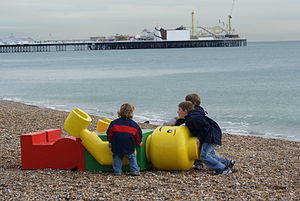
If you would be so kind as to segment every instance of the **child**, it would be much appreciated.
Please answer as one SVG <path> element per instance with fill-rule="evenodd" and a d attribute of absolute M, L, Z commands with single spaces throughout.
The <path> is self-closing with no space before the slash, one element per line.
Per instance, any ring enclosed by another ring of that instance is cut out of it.
<path fill-rule="evenodd" d="M 134 106 L 128 103 L 124 103 L 120 108 L 118 115 L 119 118 L 111 122 L 107 131 L 107 136 L 109 141 L 109 145 L 113 153 L 113 167 L 115 175 L 121 175 L 122 171 L 122 165 L 123 157 L 125 156 L 129 159 L 131 175 L 138 176 L 140 173 L 140 169 L 137 163 L 135 153 L 134 154 L 135 149 L 135 145 L 142 146 L 142 131 L 138 124 L 134 121 L 132 119 L 134 115 Z"/>
<path fill-rule="evenodd" d="M 185 123 L 194 137 L 197 137 L 202 144 L 201 151 L 200 159 L 204 162 L 207 168 L 214 170 L 214 174 L 228 174 L 232 173 L 232 169 L 236 161 L 227 159 L 219 156 L 215 153 L 215 148 L 217 145 L 221 145 L 221 138 L 222 134 L 221 130 L 216 122 L 206 116 L 206 114 L 202 107 L 200 108 L 194 108 L 194 104 L 189 101 L 183 101 L 178 106 L 178 118 L 185 119 Z"/>
<path fill-rule="evenodd" d="M 205 114 L 207 114 L 207 112 L 200 106 L 201 102 L 200 96 L 197 94 L 194 93 L 186 95 L 185 100 L 186 101 L 190 101 L 194 106 L 194 110 L 197 110 Z M 171 120 L 168 120 L 170 121 L 164 123 L 163 125 L 178 126 L 179 126 L 185 123 L 185 121 L 184 117 L 176 117 Z M 194 167 L 196 170 L 200 170 L 203 169 L 203 164 L 201 160 L 196 160 L 194 163 Z M 200 144 L 199 148 L 199 152 L 201 152 L 201 148 L 202 144 Z"/>

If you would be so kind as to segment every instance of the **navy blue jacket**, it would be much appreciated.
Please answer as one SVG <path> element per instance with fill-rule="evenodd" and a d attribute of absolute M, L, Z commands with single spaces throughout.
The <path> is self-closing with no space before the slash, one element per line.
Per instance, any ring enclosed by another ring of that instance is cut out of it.
<path fill-rule="evenodd" d="M 138 124 L 134 121 L 132 119 L 126 118 L 118 118 L 110 123 L 109 127 L 107 131 L 107 135 L 108 139 L 112 146 L 112 152 L 116 154 L 130 154 L 134 153 L 135 149 L 135 145 L 139 145 L 141 143 L 142 137 L 142 131 Z"/>
<path fill-rule="evenodd" d="M 198 111 L 205 114 L 204 115 L 208 114 L 207 113 L 201 106 L 197 106 L 193 109 Z M 185 123 L 185 119 L 177 119 L 175 125 L 173 126 L 179 126 Z"/>
<path fill-rule="evenodd" d="M 194 137 L 196 137 L 202 142 L 213 144 L 221 145 L 222 132 L 219 126 L 215 121 L 205 115 L 207 114 L 202 107 L 199 106 L 193 110 L 186 115 L 185 118 L 185 123 Z"/>

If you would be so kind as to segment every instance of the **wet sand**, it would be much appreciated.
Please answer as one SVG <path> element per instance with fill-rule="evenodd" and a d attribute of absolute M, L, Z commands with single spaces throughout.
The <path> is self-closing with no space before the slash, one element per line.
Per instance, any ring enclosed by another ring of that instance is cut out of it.
<path fill-rule="evenodd" d="M 233 175 L 211 175 L 209 170 L 170 171 L 159 171 L 155 170 L 145 171 L 138 177 L 132 177 L 126 174 L 115 178 L 111 173 L 70 171 L 64 170 L 21 170 L 20 143 L 19 135 L 25 133 L 54 128 L 61 128 L 68 113 L 60 111 L 32 106 L 10 101 L 0 100 L 0 183 L 0 200 L 128 200 L 212 200 L 297 200 L 300 196 L 300 142 L 287 141 L 257 137 L 223 134 L 223 145 L 216 150 L 220 155 L 237 161 Z M 95 123 L 100 117 L 93 117 L 93 122 L 90 127 L 91 131 L 95 129 Z M 155 126 L 144 124 L 142 128 L 155 128 Z"/>

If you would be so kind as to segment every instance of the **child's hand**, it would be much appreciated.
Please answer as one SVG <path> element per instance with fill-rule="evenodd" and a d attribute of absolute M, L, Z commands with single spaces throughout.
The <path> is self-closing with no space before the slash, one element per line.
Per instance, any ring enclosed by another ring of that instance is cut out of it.
<path fill-rule="evenodd" d="M 143 144 L 143 142 L 142 142 L 137 146 L 141 147 Z"/>
<path fill-rule="evenodd" d="M 200 141 L 198 139 L 197 141 L 196 144 L 197 142 L 197 147 L 200 148 Z"/>
<path fill-rule="evenodd" d="M 111 148 L 111 143 L 108 144 L 109 148 Z"/>

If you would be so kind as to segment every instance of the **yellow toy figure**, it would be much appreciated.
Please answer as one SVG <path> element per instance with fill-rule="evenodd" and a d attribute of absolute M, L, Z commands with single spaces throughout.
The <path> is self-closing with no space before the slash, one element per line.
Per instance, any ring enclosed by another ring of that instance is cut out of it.
<path fill-rule="evenodd" d="M 195 160 L 199 158 L 199 152 L 198 150 L 199 142 L 197 138 L 191 136 L 190 130 L 183 126 L 166 126 L 162 127 L 158 127 L 150 134 L 146 140 L 146 153 L 143 157 L 147 157 L 147 160 L 152 163 L 153 167 L 159 170 L 188 170 L 192 167 Z M 96 159 L 99 164 L 104 166 L 113 164 L 113 155 L 108 142 L 103 141 L 97 136 L 95 132 L 92 132 L 87 129 L 92 120 L 88 114 L 79 109 L 71 111 L 64 123 L 64 128 L 69 134 L 82 140 L 82 144 L 92 156 Z M 113 129 L 111 131 L 109 127 L 108 132 L 108 140 L 111 136 L 111 133 L 118 131 Z M 104 122 L 106 124 L 98 127 L 107 127 L 108 123 Z M 115 128 L 111 123 L 111 127 Z M 127 163 L 125 159 L 124 163 Z"/>

